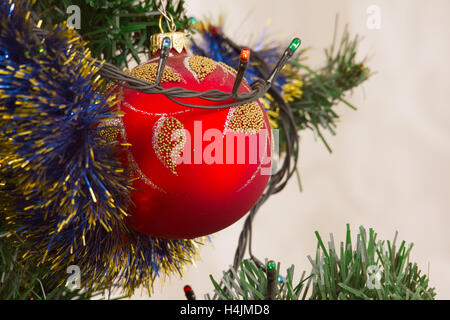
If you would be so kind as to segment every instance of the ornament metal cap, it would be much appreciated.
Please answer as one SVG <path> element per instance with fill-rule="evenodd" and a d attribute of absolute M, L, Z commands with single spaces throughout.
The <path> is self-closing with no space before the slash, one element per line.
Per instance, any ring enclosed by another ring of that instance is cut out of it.
<path fill-rule="evenodd" d="M 176 28 L 173 17 L 170 13 L 168 18 L 167 15 L 164 15 L 170 32 L 165 33 L 162 25 L 162 21 L 163 15 L 160 16 L 159 27 L 161 32 L 150 36 L 150 46 L 151 54 L 154 55 L 161 49 L 163 42 L 164 38 L 169 37 L 171 41 L 170 42 L 170 49 L 173 49 L 180 53 L 184 50 L 183 49 L 187 51 L 187 40 L 186 36 L 184 32 L 176 32 Z"/>

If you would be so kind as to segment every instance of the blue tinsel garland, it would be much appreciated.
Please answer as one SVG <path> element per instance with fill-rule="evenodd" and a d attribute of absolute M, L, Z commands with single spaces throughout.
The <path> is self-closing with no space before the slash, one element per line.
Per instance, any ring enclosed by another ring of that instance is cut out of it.
<path fill-rule="evenodd" d="M 11 1 L 0 2 L 0 181 L 3 186 L 0 190 L 14 199 L 12 206 L 3 206 L 12 231 L 24 240 L 29 249 L 23 258 L 32 261 L 49 264 L 54 274 L 64 273 L 69 265 L 78 264 L 83 272 L 83 287 L 96 288 L 117 280 L 130 295 L 136 287 L 143 285 L 151 290 L 153 279 L 160 273 L 180 272 L 184 264 L 196 257 L 196 240 L 173 240 L 157 239 L 142 235 L 129 229 L 125 222 L 131 187 L 129 177 L 118 156 L 121 148 L 116 144 L 107 144 L 102 136 L 100 124 L 105 120 L 120 116 L 113 111 L 114 97 L 103 96 L 98 89 L 102 84 L 94 79 L 97 70 L 88 59 L 90 55 L 88 51 L 81 57 L 76 55 L 84 45 L 76 33 L 65 26 L 55 27 L 41 42 L 32 31 L 33 23 L 30 13 L 30 1 Z"/>

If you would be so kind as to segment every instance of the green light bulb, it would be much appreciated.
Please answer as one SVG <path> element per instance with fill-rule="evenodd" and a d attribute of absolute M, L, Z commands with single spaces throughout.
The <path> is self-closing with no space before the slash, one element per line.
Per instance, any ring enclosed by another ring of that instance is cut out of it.
<path fill-rule="evenodd" d="M 274 261 L 270 261 L 270 263 L 269 261 L 267 267 L 269 271 L 273 270 L 275 267 L 275 263 Z"/>
<path fill-rule="evenodd" d="M 296 39 L 293 39 L 289 46 L 289 49 L 294 52 L 299 48 L 301 44 L 301 40 L 298 38 L 294 38 Z"/>

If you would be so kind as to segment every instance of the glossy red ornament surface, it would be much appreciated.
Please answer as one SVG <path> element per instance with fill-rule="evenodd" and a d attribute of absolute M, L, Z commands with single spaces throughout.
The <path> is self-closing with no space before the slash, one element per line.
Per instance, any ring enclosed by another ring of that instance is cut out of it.
<path fill-rule="evenodd" d="M 122 88 L 120 107 L 124 114 L 123 121 L 122 140 L 131 144 L 127 149 L 127 165 L 134 169 L 134 175 L 138 178 L 135 182 L 128 222 L 131 227 L 142 233 L 157 237 L 173 239 L 192 238 L 211 234 L 229 226 L 246 214 L 255 204 L 263 192 L 269 180 L 271 148 L 271 136 L 269 122 L 261 105 L 257 102 L 263 116 L 263 130 L 256 134 L 230 132 L 228 125 L 237 107 L 231 108 L 207 110 L 185 107 L 174 102 L 162 95 L 152 95 L 133 90 Z M 180 87 L 200 91 L 216 89 L 231 93 L 236 74 L 224 65 L 218 64 L 213 72 L 206 75 L 203 80 L 189 66 L 189 56 L 172 51 L 166 66 L 179 77 L 180 82 L 162 82 L 163 88 Z M 207 142 L 204 135 L 208 132 L 219 132 L 223 145 L 223 164 L 217 163 L 209 164 L 203 154 L 211 149 L 211 143 L 217 141 L 216 137 Z M 190 139 L 185 139 L 184 144 L 178 145 L 180 141 L 173 141 L 166 145 L 162 145 L 162 132 L 168 128 L 169 124 L 190 134 Z M 238 150 L 238 142 L 231 148 L 226 148 L 226 138 L 231 135 L 245 138 L 245 162 L 239 164 L 237 160 L 242 149 Z M 176 146 L 180 150 L 179 155 L 187 162 L 190 153 L 191 163 L 179 163 L 171 167 L 163 156 L 175 151 Z M 257 150 L 248 143 L 251 135 L 258 137 Z M 186 103 L 205 104 L 203 100 L 194 98 L 181 100 Z M 249 84 L 243 83 L 239 92 L 250 92 Z M 158 57 L 154 57 L 147 64 L 158 64 Z M 226 162 L 227 156 L 235 161 L 230 164 Z"/>

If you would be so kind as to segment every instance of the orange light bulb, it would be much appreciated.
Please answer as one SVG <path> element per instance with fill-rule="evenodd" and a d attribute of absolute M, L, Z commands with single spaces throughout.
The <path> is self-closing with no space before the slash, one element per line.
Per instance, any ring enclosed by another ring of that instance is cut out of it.
<path fill-rule="evenodd" d="M 242 49 L 240 56 L 240 61 L 244 63 L 245 63 L 249 62 L 250 58 L 250 50 L 246 48 Z"/>

